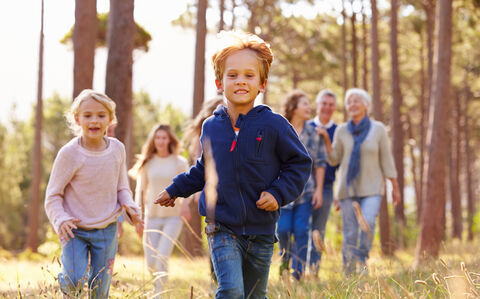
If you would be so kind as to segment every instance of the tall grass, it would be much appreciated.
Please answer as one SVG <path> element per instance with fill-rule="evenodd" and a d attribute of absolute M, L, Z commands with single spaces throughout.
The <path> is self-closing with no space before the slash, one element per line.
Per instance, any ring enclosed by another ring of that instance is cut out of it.
<path fill-rule="evenodd" d="M 394 257 L 383 257 L 377 250 L 373 251 L 368 263 L 369 271 L 368 275 L 349 278 L 345 278 L 342 272 L 341 251 L 326 240 L 327 253 L 323 255 L 319 277 L 312 277 L 308 272 L 302 281 L 296 281 L 287 276 L 279 276 L 280 257 L 276 249 L 271 268 L 268 292 L 268 298 L 479 298 L 480 288 L 480 258 L 478 254 L 479 242 L 465 244 L 451 243 L 444 246 L 440 259 L 424 264 L 419 270 L 413 270 L 413 249 L 397 251 Z M 60 266 L 57 258 L 44 259 L 39 261 L 29 261 L 24 258 L 10 257 L 1 259 L 0 278 L 0 298 L 61 298 L 56 279 Z M 207 258 L 185 258 L 178 253 L 170 259 L 169 272 L 169 279 L 162 298 L 214 298 L 215 286 L 210 278 L 209 267 Z M 153 279 L 146 269 L 142 256 L 117 256 L 110 294 L 112 298 L 147 298 L 152 295 Z"/>

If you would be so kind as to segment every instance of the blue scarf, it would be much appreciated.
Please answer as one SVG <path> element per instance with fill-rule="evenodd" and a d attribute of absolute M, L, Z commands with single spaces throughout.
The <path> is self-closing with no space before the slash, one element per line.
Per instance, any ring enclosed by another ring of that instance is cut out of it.
<path fill-rule="evenodd" d="M 349 131 L 352 135 L 354 142 L 353 149 L 350 157 L 348 169 L 347 174 L 347 189 L 349 188 L 354 179 L 358 176 L 360 169 L 360 148 L 362 144 L 366 138 L 368 133 L 371 126 L 371 122 L 368 116 L 365 116 L 356 126 L 352 120 L 349 121 L 347 127 Z M 354 186 L 355 197 L 356 195 L 356 187 Z"/>

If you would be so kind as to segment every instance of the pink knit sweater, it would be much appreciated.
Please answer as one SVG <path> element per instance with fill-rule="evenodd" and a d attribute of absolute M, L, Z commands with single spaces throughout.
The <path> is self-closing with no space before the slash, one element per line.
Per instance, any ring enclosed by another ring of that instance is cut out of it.
<path fill-rule="evenodd" d="M 61 223 L 75 218 L 81 220 L 78 226 L 86 229 L 103 228 L 115 221 L 122 212 L 122 204 L 133 208 L 140 214 L 138 206 L 134 203 L 127 176 L 125 158 L 125 149 L 122 143 L 114 138 L 107 138 L 108 147 L 102 151 L 90 151 L 80 146 L 80 137 L 76 137 L 61 148 L 54 162 L 46 192 L 45 205 L 46 213 L 57 234 Z"/>

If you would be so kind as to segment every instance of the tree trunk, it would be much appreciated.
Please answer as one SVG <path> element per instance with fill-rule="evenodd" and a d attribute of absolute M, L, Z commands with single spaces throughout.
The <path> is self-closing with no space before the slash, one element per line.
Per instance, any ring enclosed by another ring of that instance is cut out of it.
<path fill-rule="evenodd" d="M 194 83 L 193 102 L 193 110 L 192 117 L 195 117 L 201 109 L 202 104 L 204 100 L 205 67 L 205 58 L 206 36 L 207 32 L 206 21 L 207 0 L 199 0 L 198 4 L 196 34 L 195 61 Z"/>
<path fill-rule="evenodd" d="M 421 116 L 419 128 L 420 134 L 420 148 L 419 171 L 420 169 L 419 178 L 419 192 L 417 192 L 417 224 L 421 223 L 420 222 L 420 217 L 422 208 L 422 204 L 424 196 L 423 189 L 424 184 L 423 183 L 425 157 L 426 137 L 426 132 L 428 125 L 428 105 L 427 107 L 428 100 L 425 98 L 426 94 L 425 86 L 426 84 L 425 78 L 424 57 L 424 44 L 422 31 L 420 31 L 420 51 L 419 55 L 420 61 L 420 95 L 419 100 L 421 112 Z"/>
<path fill-rule="evenodd" d="M 376 0 L 371 0 L 372 17 L 371 18 L 371 54 L 372 62 L 371 60 L 372 68 L 372 107 L 373 115 L 375 119 L 381 121 L 383 117 L 382 108 L 382 103 L 380 98 L 381 94 L 381 82 L 380 77 L 379 58 L 380 60 L 379 51 L 378 28 L 378 12 L 377 7 Z"/>
<path fill-rule="evenodd" d="M 358 78 L 357 57 L 357 46 L 356 25 L 356 14 L 353 7 L 353 0 L 351 0 L 351 2 L 352 14 L 350 18 L 351 26 L 352 50 L 351 48 L 352 56 L 352 71 L 353 87 L 358 87 Z"/>
<path fill-rule="evenodd" d="M 368 67 L 367 63 L 368 59 L 367 50 L 368 45 L 367 44 L 367 36 L 368 34 L 366 24 L 366 18 L 364 2 L 362 0 L 362 41 L 363 61 L 363 70 L 362 85 L 364 90 L 368 91 Z"/>
<path fill-rule="evenodd" d="M 230 30 L 234 30 L 235 28 L 236 17 L 235 12 L 236 4 L 236 0 L 232 0 L 231 3 L 232 1 L 232 9 L 231 11 L 232 15 L 232 19 L 231 23 Z"/>
<path fill-rule="evenodd" d="M 224 20 L 225 4 L 225 0 L 220 0 L 219 6 L 220 14 L 219 28 L 219 32 L 223 30 L 224 30 L 225 24 Z"/>
<path fill-rule="evenodd" d="M 35 119 L 35 135 L 32 162 L 32 169 L 31 204 L 29 208 L 29 229 L 26 244 L 26 248 L 30 248 L 33 252 L 37 252 L 38 246 L 38 233 L 39 219 L 41 195 L 40 191 L 40 187 L 42 175 L 42 169 L 41 165 L 42 159 L 42 144 L 41 139 L 43 116 L 43 101 L 42 97 L 43 89 L 43 63 L 44 41 L 44 1 L 42 0 L 41 3 L 41 22 L 39 48 L 38 82 L 37 83 L 37 101 Z"/>
<path fill-rule="evenodd" d="M 423 0 L 423 5 L 426 17 L 427 37 L 427 89 L 427 107 L 431 106 L 430 105 L 430 101 L 432 96 L 433 84 L 433 70 L 434 48 L 433 50 L 434 42 L 435 15 L 435 0 Z"/>
<path fill-rule="evenodd" d="M 371 3 L 372 8 L 371 29 L 371 35 L 372 75 L 372 86 L 373 92 L 372 96 L 373 116 L 376 120 L 381 121 L 383 120 L 382 112 L 381 91 L 381 87 L 379 63 L 379 53 L 378 30 L 377 26 L 378 18 L 378 13 L 376 0 L 372 0 Z M 380 241 L 383 254 L 388 255 L 393 254 L 393 244 L 391 239 L 388 206 L 385 194 L 382 198 L 379 214 L 380 228 Z"/>
<path fill-rule="evenodd" d="M 134 41 L 135 27 L 133 14 L 134 8 L 134 0 L 128 0 L 118 1 L 116 0 L 110 0 L 110 13 L 108 22 L 107 37 L 108 53 L 106 73 L 106 84 L 105 93 L 117 103 L 116 112 L 118 120 L 118 124 L 115 130 L 115 136 L 125 144 L 127 156 L 127 167 L 130 167 L 132 159 L 132 127 L 133 123 L 132 98 L 132 70 L 133 62 L 132 53 L 134 45 Z"/>
<path fill-rule="evenodd" d="M 342 63 L 343 85 L 343 95 L 345 96 L 347 90 L 349 85 L 348 84 L 347 68 L 346 47 L 346 17 L 344 1 L 346 0 L 342 0 L 342 31 L 341 29 L 342 35 Z M 344 107 L 343 112 L 344 117 L 344 121 L 346 121 L 347 120 L 346 107 Z"/>
<path fill-rule="evenodd" d="M 95 48 L 98 23 L 96 5 L 96 0 L 75 0 L 75 22 L 72 40 L 73 40 L 74 56 L 74 68 L 73 73 L 74 77 L 73 88 L 73 99 L 84 89 L 91 89 L 93 85 L 94 65 Z"/>
<path fill-rule="evenodd" d="M 452 238 L 462 239 L 462 214 L 460 188 L 460 149 L 460 137 L 461 133 L 460 128 L 460 96 L 458 92 L 455 92 L 454 98 L 455 102 L 452 110 L 453 118 L 451 122 L 450 131 L 451 144 L 450 151 L 450 168 L 449 175 L 450 179 L 451 205 L 452 229 Z"/>
<path fill-rule="evenodd" d="M 464 94 L 463 112 L 464 124 L 464 141 L 465 163 L 465 169 L 467 201 L 467 211 L 468 241 L 473 241 L 474 217 L 476 212 L 475 201 L 475 196 L 473 188 L 472 178 L 473 174 L 472 167 L 474 163 L 470 145 L 470 118 L 468 114 L 468 107 L 470 95 L 470 90 L 467 82 L 467 76 L 465 76 L 464 83 L 465 81 Z"/>
<path fill-rule="evenodd" d="M 401 230 L 398 236 L 397 240 L 403 236 L 403 229 L 405 226 L 404 201 L 403 203 L 404 191 L 404 167 L 403 163 L 404 151 L 404 135 L 403 131 L 401 109 L 403 100 L 400 85 L 400 81 L 398 57 L 397 21 L 398 7 L 398 0 L 391 0 L 391 22 L 390 43 L 392 70 L 391 82 L 393 102 L 392 103 L 392 146 L 394 159 L 397 172 L 397 178 L 401 196 L 400 203 L 395 206 L 395 219 Z M 399 243 L 400 247 L 405 244 Z"/>
<path fill-rule="evenodd" d="M 414 153 L 415 147 L 417 144 L 414 139 L 413 126 L 410 115 L 406 113 L 406 118 L 408 126 L 408 139 L 410 140 L 409 145 L 409 150 L 410 158 L 412 162 L 411 170 L 412 174 L 412 179 L 414 184 L 417 212 L 418 213 L 420 210 L 419 205 L 420 207 L 421 193 L 420 186 L 421 178 L 418 173 L 419 166 L 418 168 L 417 160 Z M 419 218 L 417 214 L 417 224 L 419 223 Z"/>
<path fill-rule="evenodd" d="M 451 65 L 452 31 L 452 4 L 451 0 L 439 0 L 438 11 L 437 17 L 438 21 L 437 34 L 438 38 L 435 44 L 435 58 L 434 87 L 431 100 L 428 134 L 427 135 L 428 153 L 426 161 L 427 168 L 425 174 L 427 179 L 425 200 L 423 204 L 421 219 L 421 226 L 416 251 L 416 264 L 422 260 L 424 255 L 435 258 L 438 256 L 444 230 L 443 223 L 443 217 L 445 209 L 445 195 L 446 153 L 447 146 L 445 136 L 449 115 L 450 69 Z"/>

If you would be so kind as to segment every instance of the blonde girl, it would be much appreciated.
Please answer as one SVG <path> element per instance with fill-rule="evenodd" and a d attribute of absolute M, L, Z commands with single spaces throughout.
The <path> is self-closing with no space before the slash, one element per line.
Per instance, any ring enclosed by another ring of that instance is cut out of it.
<path fill-rule="evenodd" d="M 88 281 L 88 291 L 93 298 L 107 298 L 113 271 L 113 266 L 118 244 L 116 219 L 125 209 L 125 218 L 141 227 L 143 223 L 138 206 L 134 203 L 128 181 L 125 160 L 125 150 L 123 144 L 116 139 L 104 136 L 108 127 L 116 122 L 114 102 L 104 94 L 87 89 L 82 91 L 74 100 L 67 115 L 69 127 L 76 136 L 60 149 L 55 159 L 46 191 L 45 210 L 49 220 L 59 237 L 62 248 L 61 260 L 63 268 L 58 277 L 61 290 L 66 297 L 76 297 L 81 293 L 84 283 Z"/>

